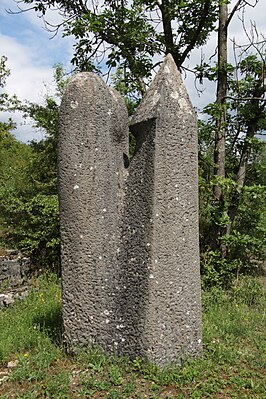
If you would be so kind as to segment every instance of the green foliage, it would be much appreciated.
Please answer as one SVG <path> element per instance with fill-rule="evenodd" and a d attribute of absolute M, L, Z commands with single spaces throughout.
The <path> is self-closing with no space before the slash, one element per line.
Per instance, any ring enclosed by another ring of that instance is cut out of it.
<path fill-rule="evenodd" d="M 212 179 L 208 182 L 201 177 L 200 182 L 200 227 L 201 249 L 201 266 L 203 283 L 208 286 L 215 285 L 229 285 L 238 274 L 253 274 L 257 272 L 258 266 L 265 258 L 265 242 L 266 224 L 265 211 L 266 191 L 265 186 L 259 184 L 247 185 L 243 187 L 239 186 L 235 180 L 228 178 L 218 180 L 224 192 L 223 203 L 218 205 L 212 201 L 212 188 L 216 183 L 217 179 Z M 213 224 L 224 229 L 224 234 L 219 237 L 220 243 L 226 246 L 226 256 L 222 257 L 220 248 L 213 250 L 210 246 L 212 239 L 211 234 Z M 230 234 L 226 233 L 227 226 L 231 223 L 232 215 L 234 218 Z"/>
<path fill-rule="evenodd" d="M 31 183 L 35 191 L 39 193 L 48 194 L 46 195 L 52 194 L 53 195 L 57 193 L 57 171 L 56 167 L 57 157 L 56 150 L 57 142 L 59 106 L 54 99 L 47 97 L 45 100 L 45 105 L 29 104 L 25 107 L 28 116 L 29 116 L 34 120 L 36 128 L 42 129 L 45 133 L 45 138 L 38 142 L 31 142 L 31 147 L 33 151 L 33 158 L 28 172 L 31 177 Z"/>
<path fill-rule="evenodd" d="M 0 59 L 0 87 L 2 88 L 4 87 L 6 82 L 6 78 L 10 75 L 10 70 L 6 67 L 7 57 L 3 56 L 1 56 Z"/>
<path fill-rule="evenodd" d="M 13 127 L 12 121 L 10 124 L 2 125 L 3 129 L 2 134 L 0 138 L 0 192 L 1 198 L 4 191 L 8 189 L 11 191 L 18 188 L 22 189 L 25 185 L 27 177 L 24 171 L 27 165 L 29 164 L 31 156 L 31 151 L 30 147 L 24 144 L 17 141 L 12 135 L 10 131 Z"/>
<path fill-rule="evenodd" d="M 193 48 L 203 45 L 206 41 L 210 32 L 215 28 L 215 23 L 218 17 L 217 8 L 217 2 L 212 0 L 202 0 L 176 1 L 170 0 L 163 2 L 138 0 L 117 2 L 113 0 L 105 0 L 100 5 L 95 1 L 89 2 L 85 1 L 73 2 L 66 0 L 42 0 L 37 3 L 33 0 L 22 0 L 27 5 L 31 5 L 36 12 L 45 17 L 49 9 L 55 7 L 64 14 L 63 36 L 72 36 L 76 39 L 75 50 L 72 62 L 79 70 L 94 70 L 99 72 L 103 65 L 109 69 L 117 67 L 122 68 L 123 78 L 128 91 L 143 93 L 145 89 L 144 79 L 149 79 L 155 64 L 154 58 L 167 53 L 172 54 L 179 69 Z"/>
<path fill-rule="evenodd" d="M 38 142 L 33 142 L 29 145 L 20 143 L 7 131 L 1 136 L 0 145 L 1 165 L 0 163 L 1 199 L 0 205 L 3 225 L 6 234 L 5 239 L 8 245 L 15 246 L 31 257 L 32 263 L 40 268 L 49 265 L 50 268 L 59 269 L 59 216 L 57 190 L 57 170 L 56 166 L 57 156 L 56 151 L 58 127 L 59 102 L 67 81 L 64 76 L 64 72 L 61 66 L 57 66 L 55 72 L 55 80 L 57 84 L 57 92 L 55 98 L 47 96 L 43 105 L 35 104 L 29 102 L 25 104 L 20 103 L 17 107 L 22 112 L 33 119 L 36 128 L 42 129 L 45 133 L 44 139 Z M 11 129 L 12 125 L 7 128 Z"/>
<path fill-rule="evenodd" d="M 37 142 L 33 141 L 30 143 L 33 153 L 32 161 L 28 170 L 28 174 L 30 175 L 32 188 L 34 192 L 42 194 L 51 195 L 57 194 L 57 143 L 58 129 L 59 107 L 64 90 L 69 79 L 65 77 L 65 73 L 61 65 L 55 65 L 54 78 L 56 85 L 56 92 L 54 97 L 48 96 L 44 97 L 44 104 L 42 105 L 29 102 L 22 104 L 19 109 L 23 112 L 26 117 L 30 117 L 33 121 L 34 127 L 43 131 L 44 133 L 44 139 Z"/>
<path fill-rule="evenodd" d="M 255 55 L 248 55 L 235 67 L 228 65 L 229 100 L 226 105 L 227 118 L 226 127 L 227 134 L 225 147 L 226 153 L 226 176 L 223 178 L 215 175 L 215 166 L 213 160 L 213 145 L 217 118 L 219 118 L 221 110 L 216 103 L 208 105 L 204 110 L 210 119 L 199 122 L 199 161 L 200 225 L 201 252 L 203 281 L 207 286 L 214 285 L 230 285 L 235 277 L 243 273 L 254 274 L 259 264 L 265 257 L 265 233 L 266 229 L 265 206 L 266 195 L 265 174 L 266 160 L 265 155 L 266 147 L 265 142 L 259 141 L 255 136 L 264 129 L 266 119 L 265 106 L 263 99 L 264 90 L 261 86 L 261 76 L 264 66 L 263 62 Z M 218 202 L 213 200 L 214 187 L 218 185 L 222 191 L 222 199 Z M 205 68 L 206 75 L 212 73 L 216 74 L 216 68 Z M 217 241 L 213 240 L 215 235 Z"/>
<path fill-rule="evenodd" d="M 14 137 L 11 132 L 16 126 L 10 118 L 7 122 L 0 122 L 0 220 L 1 242 L 9 231 L 9 222 L 5 212 L 5 207 L 7 200 L 7 196 L 17 193 L 19 191 L 23 191 L 28 184 L 28 179 L 26 169 L 30 162 L 31 156 L 31 151 L 30 147 L 17 141 Z M 1 57 L 0 62 L 0 87 L 4 88 L 6 80 L 10 73 L 6 65 L 7 60 L 6 57 Z M 0 95 L 0 109 L 3 110 L 6 108 L 7 104 L 13 101 L 6 93 L 2 92 Z"/>
<path fill-rule="evenodd" d="M 6 212 L 6 206 L 8 203 L 10 196 L 16 196 L 17 191 L 23 191 L 28 183 L 28 177 L 26 171 L 26 169 L 29 164 L 31 156 L 31 151 L 30 147 L 24 144 L 20 143 L 10 134 L 9 130 L 5 130 L 1 136 L 0 141 L 0 229 L 2 232 L 2 237 L 1 241 L 8 238 L 10 231 L 10 221 Z M 12 124 L 6 128 L 11 129 Z"/>
<path fill-rule="evenodd" d="M 265 96 L 265 40 L 254 46 L 256 54 L 249 52 L 251 45 L 242 50 L 235 66 L 226 64 L 228 91 L 222 105 L 217 102 L 206 107 L 207 120 L 199 122 L 199 144 L 200 236 L 203 281 L 205 285 L 230 285 L 235 277 L 243 273 L 254 273 L 258 261 L 262 260 L 265 251 L 263 239 L 266 227 L 265 194 L 266 157 L 265 146 L 255 138 L 257 134 L 266 131 Z M 76 40 L 73 62 L 77 70 L 90 70 L 109 75 L 112 68 L 117 68 L 111 82 L 125 97 L 130 116 L 145 91 L 145 86 L 151 77 L 154 68 L 159 64 L 154 61 L 167 53 L 172 54 L 177 66 L 181 68 L 185 60 L 194 48 L 202 45 L 207 41 L 209 33 L 215 29 L 218 16 L 218 7 L 225 2 L 210 0 L 161 1 L 145 0 L 123 1 L 105 0 L 99 5 L 95 0 L 74 2 L 67 0 L 23 0 L 22 2 L 46 18 L 49 9 L 56 7 L 62 13 L 64 20 L 62 27 L 64 36 L 72 35 Z M 55 198 L 57 191 L 56 162 L 56 149 L 58 122 L 58 103 L 67 82 L 62 67 L 57 65 L 55 76 L 58 88 L 56 98 L 46 97 L 44 105 L 24 104 L 8 99 L 5 95 L 0 98 L 2 107 L 16 107 L 35 120 L 35 125 L 45 131 L 45 139 L 38 143 L 31 143 L 30 163 L 24 169 L 26 180 L 21 179 L 21 189 L 7 190 L 4 214 L 8 215 L 10 221 L 16 221 L 19 226 L 10 225 L 10 233 L 19 246 L 33 254 L 36 260 L 51 256 L 52 263 L 58 254 L 58 209 Z M 226 173 L 223 178 L 216 176 L 217 167 L 214 163 L 214 143 L 218 120 L 224 112 L 227 116 L 222 128 L 226 130 L 225 167 Z M 195 70 L 197 78 L 201 81 L 205 78 L 211 81 L 217 80 L 218 66 L 202 62 Z M 0 82 L 2 88 L 9 73 L 5 60 L 2 56 Z M 214 189 L 218 186 L 222 191 L 221 199 L 214 201 Z M 134 137 L 130 135 L 130 157 L 134 151 Z M 10 127 L 0 123 L 0 129 L 4 136 Z M 6 170 L 3 175 L 9 176 Z"/>
<path fill-rule="evenodd" d="M 18 99 L 15 95 L 11 96 L 4 92 L 0 92 L 0 111 L 11 110 L 15 110 L 19 103 Z M 6 64 L 7 62 L 7 57 L 3 56 L 0 56 L 0 88 L 4 89 L 6 82 L 6 80 L 10 74 L 10 71 Z M 3 126 L 6 126 L 8 130 L 11 123 L 13 129 L 15 126 L 11 120 L 6 124 L 1 122 L 0 125 L 0 133 L 2 130 Z"/>
<path fill-rule="evenodd" d="M 59 246 L 59 222 L 58 199 L 57 195 L 51 195 L 35 194 L 32 198 L 28 198 L 21 195 L 20 197 L 14 196 L 13 193 L 8 196 L 6 194 L 5 213 L 5 218 L 9 221 L 11 229 L 8 236 L 12 238 L 12 243 L 22 250 L 24 254 L 31 256 L 33 265 L 38 262 L 39 267 L 44 266 L 48 266 L 54 268 L 58 268 Z"/>

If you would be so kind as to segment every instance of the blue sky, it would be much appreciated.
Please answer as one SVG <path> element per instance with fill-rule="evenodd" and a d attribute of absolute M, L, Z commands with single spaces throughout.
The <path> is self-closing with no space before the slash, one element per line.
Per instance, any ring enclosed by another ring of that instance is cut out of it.
<path fill-rule="evenodd" d="M 42 102 L 43 97 L 47 92 L 52 93 L 54 89 L 53 78 L 53 65 L 61 62 L 67 70 L 71 69 L 70 61 L 73 53 L 73 38 L 62 38 L 60 34 L 51 40 L 51 34 L 44 29 L 42 21 L 34 11 L 13 15 L 7 14 L 6 9 L 16 10 L 16 3 L 12 0 L 0 0 L 0 55 L 8 56 L 8 66 L 12 72 L 7 81 L 7 85 L 5 89 L 10 95 L 15 94 L 22 100 L 26 99 L 35 102 Z M 198 96 L 194 86 L 194 77 L 188 74 L 184 79 L 192 101 L 193 105 L 199 109 L 207 103 L 214 100 L 215 94 L 215 85 L 208 85 L 204 87 L 204 95 Z M 11 115 L 17 123 L 17 129 L 13 132 L 17 138 L 24 142 L 34 139 L 40 139 L 43 133 L 32 128 L 29 120 L 24 121 L 18 113 Z M 247 27 L 250 25 L 250 20 L 255 20 L 259 32 L 265 33 L 266 0 L 260 0 L 255 9 L 248 7 L 246 14 Z M 245 43 L 246 39 L 239 18 L 235 17 L 230 27 L 230 38 L 235 37 L 238 43 Z M 214 51 L 216 43 L 215 33 L 210 39 L 208 46 L 203 49 L 205 56 L 205 61 L 208 62 L 208 58 Z M 192 53 L 188 65 L 193 65 L 200 60 L 201 48 Z M 55 23 L 61 20 L 57 12 L 49 12 L 48 20 Z M 7 119 L 8 115 L 1 114 L 1 120 Z M 255 4 L 255 0 L 250 0 L 251 4 Z M 233 0 L 232 5 L 237 1 Z"/>
<path fill-rule="evenodd" d="M 16 4 L 11 0 L 0 0 L 0 41 L 1 55 L 7 56 L 8 60 L 7 65 L 11 71 L 11 75 L 7 78 L 7 84 L 5 89 L 10 95 L 17 94 L 18 98 L 22 100 L 27 100 L 40 103 L 46 93 L 53 93 L 54 89 L 53 76 L 53 66 L 57 63 L 61 63 L 70 70 L 70 60 L 72 56 L 72 51 L 73 41 L 70 39 L 62 39 L 60 35 L 51 39 L 52 34 L 45 30 L 41 19 L 37 17 L 36 12 L 30 12 L 14 15 L 6 13 L 6 9 L 16 10 Z M 14 132 L 15 136 L 21 141 L 26 142 L 33 139 L 42 139 L 43 133 L 32 128 L 30 120 L 23 120 L 20 115 L 18 113 L 10 115 L 17 123 L 17 128 Z M 55 13 L 50 13 L 50 19 L 55 22 L 59 20 L 59 16 Z M 1 114 L 1 120 L 7 119 L 10 116 Z"/>

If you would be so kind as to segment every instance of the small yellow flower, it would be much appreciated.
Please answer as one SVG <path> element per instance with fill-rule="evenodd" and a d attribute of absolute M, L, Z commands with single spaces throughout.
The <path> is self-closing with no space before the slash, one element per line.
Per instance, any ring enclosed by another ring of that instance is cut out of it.
<path fill-rule="evenodd" d="M 29 355 L 30 354 L 26 353 L 25 352 L 24 357 L 28 357 Z"/>

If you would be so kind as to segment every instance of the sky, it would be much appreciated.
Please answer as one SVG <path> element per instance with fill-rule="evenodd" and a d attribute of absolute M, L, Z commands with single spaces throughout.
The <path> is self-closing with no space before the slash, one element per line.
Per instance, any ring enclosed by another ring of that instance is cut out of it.
<path fill-rule="evenodd" d="M 42 103 L 45 94 L 54 92 L 53 71 L 53 66 L 58 63 L 62 63 L 66 70 L 71 70 L 70 61 L 72 57 L 74 40 L 70 38 L 64 38 L 59 34 L 52 39 L 52 34 L 44 29 L 42 19 L 33 11 L 17 14 L 8 14 L 6 9 L 16 10 L 16 4 L 14 0 L 0 0 L 0 56 L 5 55 L 8 59 L 7 65 L 11 72 L 4 91 L 11 95 L 16 94 L 19 99 L 33 102 Z M 215 95 L 215 84 L 207 84 L 200 88 L 205 90 L 200 97 L 194 86 L 194 77 L 188 73 L 183 78 L 193 105 L 199 110 L 209 102 L 214 101 Z M 23 120 L 20 114 L 13 112 L 12 117 L 17 124 L 14 134 L 20 141 L 25 142 L 42 139 L 44 133 L 33 128 L 30 120 Z M 250 21 L 256 21 L 257 31 L 266 34 L 265 30 L 266 0 L 260 0 L 255 8 L 247 7 L 245 16 L 246 24 L 249 31 Z M 208 43 L 204 48 L 195 50 L 186 64 L 188 67 L 200 62 L 201 53 L 205 55 L 204 61 L 208 63 L 209 57 L 214 53 L 216 45 L 216 34 L 212 34 Z M 247 43 L 247 39 L 243 31 L 241 22 L 236 15 L 230 25 L 229 38 L 235 38 L 237 43 L 242 44 Z M 60 21 L 59 15 L 55 12 L 50 12 L 47 19 L 53 23 Z M 10 115 L 0 113 L 1 121 L 7 120 Z M 233 61 L 231 39 L 229 45 L 231 61 Z M 254 4 L 256 0 L 249 0 L 249 4 Z M 232 7 L 237 0 L 232 0 Z"/>

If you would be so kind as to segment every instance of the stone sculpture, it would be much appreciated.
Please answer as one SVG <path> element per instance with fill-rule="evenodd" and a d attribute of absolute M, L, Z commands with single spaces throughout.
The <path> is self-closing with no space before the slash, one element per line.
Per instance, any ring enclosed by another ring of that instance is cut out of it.
<path fill-rule="evenodd" d="M 172 57 L 168 55 L 132 119 L 130 128 L 136 138 L 136 148 L 134 156 L 128 168 L 128 118 L 122 98 L 105 84 L 99 77 L 91 73 L 79 74 L 71 80 L 62 100 L 60 123 L 59 148 L 59 187 L 62 251 L 63 315 L 65 340 L 70 350 L 80 346 L 95 345 L 102 346 L 108 353 L 143 357 L 160 365 L 168 364 L 186 354 L 195 356 L 201 352 L 201 314 L 198 229 L 198 212 L 196 116 Z"/>
<path fill-rule="evenodd" d="M 117 253 L 120 242 L 119 226 L 121 222 L 124 176 L 123 154 L 128 153 L 128 133 L 127 110 L 121 97 L 111 89 L 107 87 L 100 77 L 92 73 L 82 73 L 75 76 L 68 85 L 61 104 L 59 145 L 58 150 L 59 176 L 59 192 L 61 228 L 62 294 L 65 339 L 73 348 L 77 345 L 100 344 L 106 347 L 113 347 L 113 319 L 115 312 L 113 306 L 116 283 Z"/>

